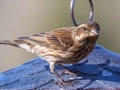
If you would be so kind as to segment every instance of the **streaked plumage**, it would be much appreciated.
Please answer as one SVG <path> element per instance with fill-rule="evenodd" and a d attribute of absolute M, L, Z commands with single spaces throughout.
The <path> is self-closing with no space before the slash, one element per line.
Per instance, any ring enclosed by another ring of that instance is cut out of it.
<path fill-rule="evenodd" d="M 98 24 L 94 22 L 90 21 L 80 24 L 78 27 L 68 27 L 62 28 L 52 31 L 38 34 L 28 37 L 20 37 L 16 40 L 11 40 L 13 41 L 7 40 L 0 41 L 0 44 L 12 45 L 18 47 L 22 48 L 28 51 L 36 54 L 37 55 L 42 57 L 48 61 L 50 65 L 50 69 L 60 80 L 62 84 L 69 83 L 65 81 L 56 73 L 55 68 L 55 66 L 56 64 L 60 66 L 63 66 L 60 64 L 72 64 L 76 63 L 80 61 L 88 55 L 92 50 L 93 49 L 97 39 L 98 39 L 100 28 Z"/>

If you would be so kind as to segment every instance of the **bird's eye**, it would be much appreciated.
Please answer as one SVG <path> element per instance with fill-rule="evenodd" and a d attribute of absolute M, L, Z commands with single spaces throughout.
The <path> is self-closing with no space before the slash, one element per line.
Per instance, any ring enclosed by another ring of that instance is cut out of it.
<path fill-rule="evenodd" d="M 85 32 L 87 30 L 85 26 L 83 29 Z"/>

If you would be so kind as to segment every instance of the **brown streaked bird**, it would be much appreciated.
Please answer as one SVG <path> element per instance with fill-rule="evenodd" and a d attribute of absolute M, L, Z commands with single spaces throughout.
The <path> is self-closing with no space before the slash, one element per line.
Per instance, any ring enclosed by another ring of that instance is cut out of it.
<path fill-rule="evenodd" d="M 68 69 L 61 64 L 72 64 L 76 63 L 80 61 L 88 55 L 93 49 L 95 44 L 96 44 L 96 40 L 98 39 L 100 28 L 98 24 L 96 22 L 88 21 L 89 22 L 84 22 L 79 25 L 80 26 L 74 27 L 68 27 L 62 28 L 52 31 L 38 34 L 28 37 L 19 37 L 18 39 L 14 40 L 2 40 L 1 39 L 0 44 L 3 44 L 10 45 L 22 48 L 28 51 L 29 52 L 35 53 L 37 55 L 43 58 L 50 64 L 49 67 L 52 73 L 54 73 L 60 80 L 61 81 L 57 83 L 59 84 L 66 84 L 70 83 L 69 81 L 65 81 L 59 76 L 55 70 L 55 65 L 58 65 L 65 69 L 70 73 L 74 75 L 76 75 L 73 73 Z"/>

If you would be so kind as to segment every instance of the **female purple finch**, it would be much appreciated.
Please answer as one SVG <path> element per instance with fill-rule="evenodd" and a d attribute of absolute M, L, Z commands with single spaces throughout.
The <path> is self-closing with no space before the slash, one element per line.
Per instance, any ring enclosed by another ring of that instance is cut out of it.
<path fill-rule="evenodd" d="M 60 66 L 68 71 L 73 74 L 72 72 L 65 67 L 60 64 L 72 64 L 77 63 L 87 56 L 93 49 L 95 44 L 96 44 L 96 40 L 98 39 L 100 28 L 98 24 L 96 22 L 88 21 L 89 22 L 84 22 L 79 25 L 80 26 L 74 27 L 68 27 L 62 28 L 48 32 L 38 34 L 28 37 L 21 37 L 15 40 L 2 40 L 1 39 L 0 44 L 3 44 L 10 45 L 22 48 L 28 51 L 29 52 L 35 53 L 37 55 L 43 58 L 48 62 L 49 62 L 50 66 L 49 67 L 52 73 L 54 73 L 60 80 L 61 81 L 57 83 L 60 84 L 65 84 L 69 83 L 68 81 L 64 81 L 56 72 L 55 69 L 55 65 L 59 65 Z"/>

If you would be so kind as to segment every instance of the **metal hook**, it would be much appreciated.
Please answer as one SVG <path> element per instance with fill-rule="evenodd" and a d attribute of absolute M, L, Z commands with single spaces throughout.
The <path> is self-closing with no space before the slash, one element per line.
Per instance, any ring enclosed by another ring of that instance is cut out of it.
<path fill-rule="evenodd" d="M 71 0 L 70 9 L 70 10 L 72 21 L 75 26 L 78 26 L 80 23 L 77 22 L 75 17 L 74 14 L 74 10 L 75 0 Z M 89 21 L 92 21 L 94 14 L 94 5 L 93 0 L 89 0 L 90 6 L 90 14 Z"/>

